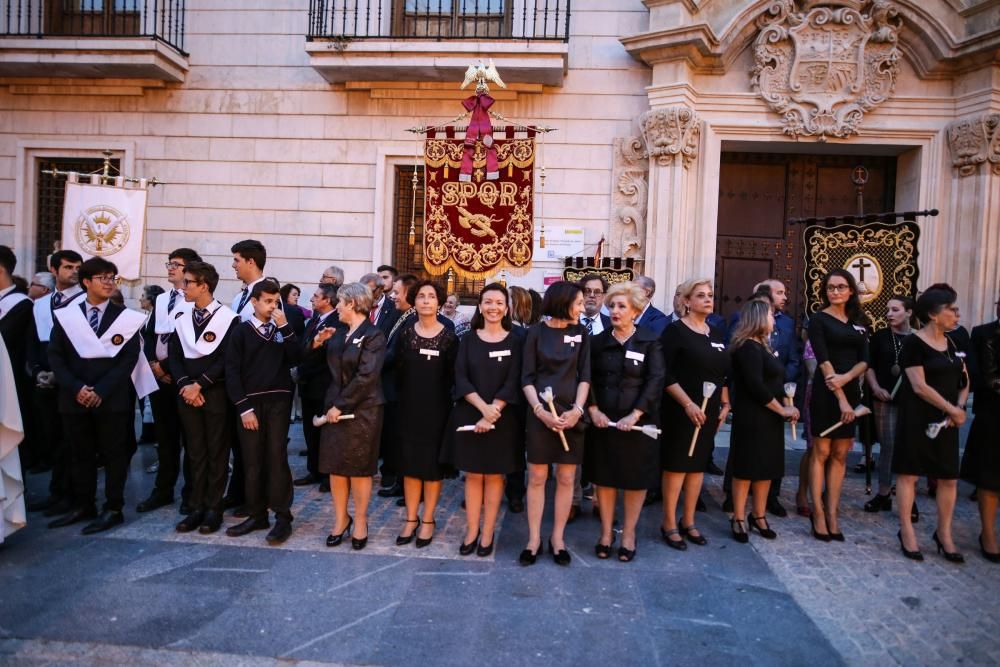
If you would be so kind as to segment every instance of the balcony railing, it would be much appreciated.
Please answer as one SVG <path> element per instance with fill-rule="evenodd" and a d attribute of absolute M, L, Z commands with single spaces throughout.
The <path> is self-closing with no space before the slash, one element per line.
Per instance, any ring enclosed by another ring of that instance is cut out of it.
<path fill-rule="evenodd" d="M 387 38 L 438 40 L 495 40 L 499 39 L 567 41 L 569 33 L 570 0 L 310 0 L 308 39 L 354 39 Z"/>
<path fill-rule="evenodd" d="M 161 41 L 183 54 L 185 0 L 0 0 L 0 37 L 129 37 L 148 38 Z"/>

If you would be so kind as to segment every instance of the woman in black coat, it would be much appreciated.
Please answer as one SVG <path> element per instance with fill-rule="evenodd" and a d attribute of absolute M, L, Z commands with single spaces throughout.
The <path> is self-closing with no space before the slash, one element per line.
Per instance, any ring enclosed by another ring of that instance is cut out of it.
<path fill-rule="evenodd" d="M 736 541 L 744 543 L 750 539 L 744 522 L 746 501 L 751 488 L 753 492 L 753 509 L 749 518 L 749 527 L 769 540 L 777 536 L 769 525 L 765 515 L 770 482 L 784 475 L 784 420 L 798 420 L 798 409 L 784 405 L 784 367 L 768 344 L 774 327 L 774 319 L 771 303 L 761 300 L 751 300 L 744 305 L 731 339 L 733 389 L 734 398 L 730 456 L 732 462 L 733 516 L 730 527 Z"/>
<path fill-rule="evenodd" d="M 386 349 L 385 336 L 367 319 L 373 300 L 369 288 L 359 283 L 352 283 L 339 288 L 337 310 L 342 326 L 340 331 L 330 328 L 321 330 L 314 339 L 312 347 L 317 348 L 327 342 L 327 360 L 331 373 L 331 383 L 325 397 L 326 421 L 320 433 L 319 470 L 330 475 L 335 524 L 326 545 L 332 547 L 339 545 L 354 523 L 355 529 L 351 536 L 353 548 L 359 550 L 365 547 L 368 537 L 367 511 L 372 489 L 372 478 L 377 469 L 384 401 L 380 385 L 380 375 Z M 349 493 L 354 501 L 355 515 L 353 519 L 346 513 Z M 340 416 L 353 413 L 353 419 L 340 421 Z"/>
<path fill-rule="evenodd" d="M 591 339 L 591 397 L 588 413 L 594 428 L 587 432 L 585 452 L 586 477 L 596 485 L 601 519 L 601 535 L 594 549 L 598 558 L 608 559 L 614 539 L 613 524 L 618 489 L 624 490 L 624 519 L 621 546 L 618 550 L 618 559 L 626 563 L 634 558 L 636 549 L 636 525 L 648 490 L 659 478 L 659 442 L 634 428 L 638 426 L 659 427 L 659 405 L 664 379 L 663 358 L 658 336 L 652 331 L 636 325 L 635 321 L 649 302 L 645 291 L 634 283 L 621 283 L 612 287 L 604 298 L 613 325 Z"/>

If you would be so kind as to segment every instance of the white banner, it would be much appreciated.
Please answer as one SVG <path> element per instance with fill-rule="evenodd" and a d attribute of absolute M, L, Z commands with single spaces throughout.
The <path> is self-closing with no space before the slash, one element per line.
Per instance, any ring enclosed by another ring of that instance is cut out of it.
<path fill-rule="evenodd" d="M 144 188 L 130 188 L 67 182 L 66 186 L 62 232 L 62 248 L 79 252 L 85 259 L 100 256 L 116 264 L 120 276 L 127 280 L 137 280 L 140 276 L 140 265 L 143 247 L 147 193 Z"/>

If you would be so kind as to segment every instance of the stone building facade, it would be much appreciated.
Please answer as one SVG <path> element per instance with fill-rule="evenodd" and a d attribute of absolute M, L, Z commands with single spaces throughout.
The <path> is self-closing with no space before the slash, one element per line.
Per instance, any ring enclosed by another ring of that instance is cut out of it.
<path fill-rule="evenodd" d="M 164 180 L 150 193 L 143 282 L 159 282 L 166 251 L 190 244 L 216 264 L 229 265 L 229 245 L 242 238 L 260 238 L 270 250 L 267 274 L 308 286 L 333 262 L 355 277 L 398 255 L 402 168 L 415 163 L 416 141 L 405 129 L 458 116 L 462 73 L 470 63 L 492 57 L 509 88 L 495 92 L 498 110 L 510 119 L 554 126 L 538 158 L 548 174 L 537 212 L 546 228 L 583 228 L 587 252 L 604 236 L 607 254 L 635 257 L 660 286 L 657 304 L 668 308 L 671 286 L 690 276 L 715 276 L 724 306 L 731 309 L 753 280 L 773 273 L 800 287 L 801 230 L 787 226 L 786 218 L 855 213 L 851 169 L 862 163 L 873 173 L 865 211 L 940 209 L 940 215 L 921 222 L 921 282 L 947 280 L 960 290 L 965 318 L 978 322 L 988 317 L 1000 285 L 1000 134 L 1000 72 L 995 57 L 1000 41 L 1000 4 L 984 0 L 488 0 L 475 4 L 497 24 L 484 37 L 470 27 L 467 3 L 452 3 L 421 24 L 408 14 L 441 4 L 405 0 L 186 0 L 171 34 L 159 39 L 110 33 L 146 34 L 140 0 L 131 27 L 114 22 L 99 35 L 27 26 L 30 17 L 0 20 L 0 242 L 13 245 L 26 266 L 39 258 L 39 167 L 56 158 L 94 157 L 109 147 L 125 172 Z M 548 259 L 511 282 L 539 286 L 562 262 Z M 43 0 L 0 0 L 0 13 L 32 4 L 40 17 Z M 225 298 L 237 290 L 229 271 L 223 270 Z M 449 21 L 445 39 L 426 37 Z"/>

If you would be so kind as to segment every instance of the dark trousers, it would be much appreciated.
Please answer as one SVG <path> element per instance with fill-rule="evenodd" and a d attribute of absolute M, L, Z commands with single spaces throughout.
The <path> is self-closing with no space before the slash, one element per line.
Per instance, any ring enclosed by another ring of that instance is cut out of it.
<path fill-rule="evenodd" d="M 97 456 L 102 457 L 105 473 L 105 510 L 120 511 L 124 508 L 124 491 L 131 454 L 126 428 L 134 418 L 134 412 L 97 412 L 89 411 L 63 413 L 62 418 L 65 432 L 72 435 L 72 482 L 74 503 L 82 508 L 94 505 L 97 489 Z"/>
<path fill-rule="evenodd" d="M 388 476 L 397 477 L 398 463 L 400 454 L 398 450 L 398 402 L 387 402 L 384 407 L 383 425 L 380 440 L 380 455 L 382 459 L 381 474 L 383 478 Z"/>
<path fill-rule="evenodd" d="M 303 434 L 307 449 L 307 471 L 314 476 L 320 476 L 318 465 L 318 456 L 320 437 L 320 428 L 313 425 L 312 420 L 314 416 L 323 414 L 323 399 L 315 399 L 301 396 Z"/>
<path fill-rule="evenodd" d="M 724 493 L 727 498 L 732 498 L 732 456 L 728 456 L 726 465 L 723 484 Z M 778 498 L 783 478 L 778 478 L 771 481 L 768 494 L 768 502 L 774 501 Z"/>
<path fill-rule="evenodd" d="M 245 502 L 245 475 L 242 449 L 240 444 L 239 431 L 241 421 L 235 407 L 230 403 L 228 407 L 227 420 L 230 426 L 229 448 L 232 458 L 232 471 L 225 494 L 226 500 L 242 506 Z"/>
<path fill-rule="evenodd" d="M 34 393 L 34 410 L 37 429 L 37 440 L 41 462 L 51 465 L 52 471 L 49 486 L 49 494 L 54 497 L 65 498 L 72 498 L 72 454 L 63 436 L 62 417 L 56 412 L 57 398 L 57 390 L 53 388 L 42 388 L 36 387 Z"/>
<path fill-rule="evenodd" d="M 200 407 L 190 406 L 178 397 L 177 402 L 180 421 L 184 434 L 188 458 L 190 462 L 191 482 L 190 504 L 197 511 L 211 510 L 221 513 L 223 495 L 225 490 L 231 437 L 230 405 L 222 383 L 201 389 L 206 402 Z"/>
<path fill-rule="evenodd" d="M 43 450 L 45 443 L 41 441 L 37 432 L 34 405 L 35 386 L 32 380 L 23 369 L 15 369 L 15 391 L 18 401 L 19 411 L 22 419 L 23 439 L 19 447 L 23 468 L 32 467 L 39 463 L 44 461 Z"/>
<path fill-rule="evenodd" d="M 250 397 L 247 408 L 252 407 L 258 422 L 258 429 L 254 431 L 244 428 L 241 418 L 238 428 L 245 478 L 245 508 L 250 517 L 265 519 L 269 508 L 280 518 L 292 520 L 290 509 L 293 499 L 292 477 L 287 454 L 287 437 L 290 419 L 291 395 L 270 394 L 263 397 Z"/>
<path fill-rule="evenodd" d="M 178 409 L 177 390 L 175 385 L 158 382 L 159 389 L 148 397 L 153 414 L 159 463 L 153 494 L 163 498 L 173 499 L 174 490 L 181 470 L 182 444 L 182 435 Z M 185 451 L 183 458 L 184 483 L 181 494 L 184 501 L 188 500 L 190 493 L 190 477 L 189 462 Z"/>

